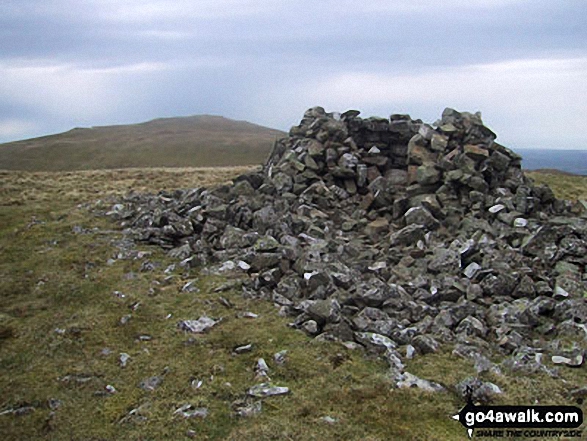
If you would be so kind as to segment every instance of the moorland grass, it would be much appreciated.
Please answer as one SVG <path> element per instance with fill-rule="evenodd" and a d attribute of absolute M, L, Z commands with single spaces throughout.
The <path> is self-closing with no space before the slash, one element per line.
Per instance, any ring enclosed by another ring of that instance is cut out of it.
<path fill-rule="evenodd" d="M 227 281 L 221 277 L 206 275 L 197 269 L 177 269 L 167 274 L 163 270 L 174 262 L 156 247 L 136 246 L 145 254 L 119 258 L 122 235 L 115 224 L 95 212 L 109 208 L 109 197 L 129 192 L 192 187 L 226 181 L 246 169 L 197 169 L 121 170 L 55 173 L 0 172 L 0 426 L 3 440 L 178 440 L 185 439 L 386 440 L 465 440 L 464 428 L 450 418 L 464 403 L 453 390 L 454 384 L 475 372 L 470 361 L 453 356 L 450 348 L 406 361 L 409 372 L 448 386 L 446 392 L 432 394 L 418 390 L 393 390 L 384 362 L 357 351 L 351 351 L 336 343 L 315 341 L 288 326 L 290 320 L 279 316 L 275 307 L 267 301 L 245 299 L 237 289 L 219 293 L 213 290 Z M 523 404 L 538 403 L 569 404 L 568 390 L 584 384 L 583 368 L 561 370 L 559 380 L 540 374 L 519 376 L 491 375 L 487 377 L 505 390 L 495 403 Z M 244 399 L 248 388 L 256 383 L 254 367 L 260 357 L 268 362 L 273 383 L 291 388 L 289 395 L 265 399 L 261 414 L 250 418 L 235 417 L 232 404 Z M 223 321 L 204 335 L 189 335 L 177 329 L 178 320 L 199 318 L 203 314 Z M 182 419 L 173 412 L 185 403 L 210 410 L 207 419 Z M 143 379 L 157 375 L 164 377 L 160 387 L 148 393 L 137 386 Z M 273 362 L 273 353 L 287 349 L 287 362 L 281 366 Z M 234 356 L 234 347 L 252 343 L 253 351 Z M 198 293 L 181 292 L 188 280 L 196 280 Z M 30 407 L 35 410 L 16 416 L 8 410 Z M 131 356 L 125 369 L 118 361 L 122 352 Z M 156 266 L 154 271 L 140 271 L 147 260 Z M 247 310 L 259 314 L 256 319 L 242 317 Z M 106 385 L 114 386 L 116 393 L 106 393 Z M 234 306 L 227 309 L 221 295 Z M 124 316 L 130 317 L 125 325 L 120 322 Z"/>

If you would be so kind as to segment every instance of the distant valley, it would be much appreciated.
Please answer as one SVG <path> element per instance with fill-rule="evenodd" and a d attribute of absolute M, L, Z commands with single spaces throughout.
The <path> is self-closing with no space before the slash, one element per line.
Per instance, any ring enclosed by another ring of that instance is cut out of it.
<path fill-rule="evenodd" d="M 139 124 L 78 128 L 63 133 L 8 143 L 0 144 L 0 169 L 36 171 L 63 171 L 142 167 L 198 167 L 261 164 L 270 151 L 275 140 L 285 135 L 283 132 L 243 121 L 237 121 L 219 116 L 199 115 L 188 117 L 162 118 Z"/>

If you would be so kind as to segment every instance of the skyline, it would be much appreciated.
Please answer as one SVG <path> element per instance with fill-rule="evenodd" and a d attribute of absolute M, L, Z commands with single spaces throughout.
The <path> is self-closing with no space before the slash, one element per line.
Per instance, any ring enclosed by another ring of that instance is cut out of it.
<path fill-rule="evenodd" d="M 498 134 L 498 142 L 513 148 L 587 149 L 582 130 L 587 112 L 587 28 L 583 23 L 587 10 L 584 0 L 565 0 L 557 2 L 519 0 L 435 1 L 367 1 L 361 4 L 345 0 L 320 2 L 252 0 L 190 1 L 133 0 L 122 3 L 111 0 L 27 0 L 23 1 L 5 0 L 0 8 L 0 143 L 66 131 L 70 128 L 136 123 L 162 117 L 214 114 L 283 130 L 297 124 L 307 108 L 319 105 L 330 111 L 361 110 L 363 116 L 406 113 L 432 124 L 447 106 L 462 111 L 482 111 L 484 123 Z"/>

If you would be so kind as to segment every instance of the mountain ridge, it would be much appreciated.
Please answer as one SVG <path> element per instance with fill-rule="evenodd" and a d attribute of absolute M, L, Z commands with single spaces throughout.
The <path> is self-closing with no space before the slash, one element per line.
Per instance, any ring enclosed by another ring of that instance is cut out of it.
<path fill-rule="evenodd" d="M 276 138 L 285 136 L 284 132 L 245 121 L 234 120 L 218 115 L 205 114 L 176 117 L 163 117 L 139 123 L 104 126 L 76 127 L 65 132 L 0 144 L 0 169 L 38 171 L 68 171 L 106 168 L 151 167 L 227 166 L 257 164 L 263 162 Z"/>

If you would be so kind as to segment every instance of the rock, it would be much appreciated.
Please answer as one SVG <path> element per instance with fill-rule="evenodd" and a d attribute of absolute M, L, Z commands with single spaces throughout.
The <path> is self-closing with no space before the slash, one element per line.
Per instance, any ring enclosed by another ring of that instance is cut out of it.
<path fill-rule="evenodd" d="M 275 354 L 273 358 L 275 363 L 279 365 L 284 365 L 287 359 L 287 350 L 282 350 Z"/>
<path fill-rule="evenodd" d="M 389 231 L 389 221 L 385 218 L 379 218 L 369 223 L 365 228 L 365 234 L 374 240 L 378 239 L 382 235 Z"/>
<path fill-rule="evenodd" d="M 393 245 L 409 245 L 416 244 L 419 240 L 423 239 L 427 230 L 425 226 L 421 224 L 413 224 L 409 225 L 394 233 L 390 237 L 390 243 Z"/>
<path fill-rule="evenodd" d="M 150 196 L 132 192 L 106 211 L 124 230 L 125 238 L 116 243 L 117 251 L 110 263 L 123 259 L 139 260 L 144 271 L 157 271 L 156 265 L 133 247 L 135 241 L 157 245 L 178 261 L 176 270 L 165 271 L 161 284 L 173 283 L 180 269 L 187 274 L 197 266 L 202 274 L 223 274 L 234 278 L 217 291 L 236 288 L 247 298 L 268 299 L 278 306 L 280 315 L 293 316 L 293 326 L 323 340 L 338 340 L 350 347 L 358 347 L 354 340 L 385 358 L 396 381 L 426 385 L 408 376 L 400 377 L 404 368 L 396 344 L 409 345 L 419 353 L 435 352 L 441 343 L 450 343 L 476 362 L 479 371 L 496 371 L 487 358 L 495 351 L 514 363 L 551 373 L 551 369 L 536 361 L 537 353 L 521 353 L 539 341 L 556 356 L 572 359 L 576 354 L 562 353 L 554 342 L 564 337 L 582 343 L 587 340 L 587 308 L 583 299 L 586 288 L 587 222 L 579 206 L 557 200 L 549 187 L 536 185 L 523 175 L 520 156 L 495 141 L 496 135 L 483 124 L 480 114 L 446 109 L 434 126 L 398 113 L 388 118 L 360 118 L 358 112 L 329 113 L 319 106 L 308 110 L 290 135 L 277 141 L 263 169 L 237 177 L 232 185 L 172 191 Z M 204 316 L 199 319 L 179 321 L 178 327 L 188 332 L 204 332 L 219 321 Z M 185 295 L 196 295 L 198 282 L 184 279 Z M 0 339 L 3 329 L 17 329 L 0 314 Z M 69 330 L 61 327 L 55 338 L 69 338 Z M 123 302 L 127 294 L 118 293 L 112 301 Z M 217 298 L 225 307 L 233 307 L 225 298 Z M 235 353 L 248 350 L 244 343 Z"/>
<path fill-rule="evenodd" d="M 280 246 L 279 242 L 275 238 L 271 236 L 266 235 L 259 238 L 255 244 L 253 248 L 258 252 L 271 252 L 277 250 Z"/>
<path fill-rule="evenodd" d="M 441 179 L 442 175 L 440 170 L 433 165 L 425 164 L 427 165 L 422 165 L 417 168 L 417 182 L 422 185 L 429 185 L 438 183 Z"/>
<path fill-rule="evenodd" d="M 270 383 L 261 383 L 250 388 L 247 392 L 248 395 L 257 398 L 263 398 L 287 394 L 289 393 L 289 389 L 287 387 L 275 386 Z"/>
<path fill-rule="evenodd" d="M 464 151 L 467 156 L 477 161 L 480 161 L 489 158 L 489 151 L 486 149 L 478 145 L 466 144 L 464 147 Z"/>
<path fill-rule="evenodd" d="M 173 416 L 177 415 L 181 416 L 186 419 L 193 418 L 200 418 L 205 419 L 208 415 L 208 408 L 199 408 L 195 407 L 191 404 L 185 404 L 180 407 L 174 411 Z"/>
<path fill-rule="evenodd" d="M 269 373 L 269 368 L 267 364 L 263 358 L 259 358 L 257 362 L 255 369 L 255 374 L 256 379 L 268 379 L 269 381 L 268 371 Z"/>
<path fill-rule="evenodd" d="M 310 335 L 317 335 L 319 332 L 319 328 L 317 322 L 313 320 L 309 320 L 305 322 L 304 322 L 302 326 L 305 332 L 309 334 Z"/>
<path fill-rule="evenodd" d="M 319 300 L 313 303 L 307 308 L 306 312 L 313 318 L 318 322 L 323 324 L 328 323 L 334 323 L 340 321 L 340 313 L 341 307 L 337 300 L 332 298 L 325 300 Z"/>
<path fill-rule="evenodd" d="M 434 229 L 438 227 L 439 223 L 430 212 L 423 207 L 412 207 L 405 213 L 404 218 L 407 225 L 413 225 L 411 224 L 421 225 L 428 229 Z"/>
<path fill-rule="evenodd" d="M 453 273 L 457 272 L 460 265 L 460 257 L 459 253 L 455 251 L 448 248 L 436 248 L 431 259 L 428 264 L 428 270 L 434 273 L 438 273 L 443 272 Z"/>
<path fill-rule="evenodd" d="M 475 377 L 468 377 L 457 384 L 456 389 L 462 398 L 466 400 L 470 399 L 474 402 L 478 402 L 486 404 L 491 403 L 495 395 L 498 395 L 503 393 L 499 387 L 493 383 L 489 382 L 485 382 Z"/>
<path fill-rule="evenodd" d="M 412 344 L 416 349 L 419 353 L 423 355 L 436 352 L 440 346 L 438 342 L 432 337 L 427 335 L 419 335 L 412 339 Z"/>
<path fill-rule="evenodd" d="M 496 214 L 502 211 L 506 208 L 505 205 L 501 204 L 497 204 L 493 206 L 491 206 L 488 210 L 489 212 L 493 214 Z"/>
<path fill-rule="evenodd" d="M 422 379 L 408 372 L 405 372 L 401 374 L 399 381 L 397 381 L 396 386 L 399 388 L 418 388 L 423 390 L 427 392 L 440 392 L 445 391 L 444 387 L 438 383 L 427 380 Z"/>
<path fill-rule="evenodd" d="M 196 320 L 183 320 L 178 323 L 178 328 L 184 331 L 194 333 L 202 333 L 214 326 L 219 322 L 206 316 L 203 316 Z"/>
<path fill-rule="evenodd" d="M 582 354 L 577 354 L 577 355 L 570 357 L 556 355 L 551 357 L 551 359 L 554 364 L 563 364 L 570 367 L 579 367 L 583 364 L 584 358 Z"/>
<path fill-rule="evenodd" d="M 485 338 L 488 331 L 487 328 L 483 322 L 477 318 L 472 316 L 467 316 L 458 324 L 455 330 L 456 333 L 464 335 L 468 337 L 473 337 Z"/>
<path fill-rule="evenodd" d="M 233 351 L 236 354 L 241 354 L 249 352 L 253 351 L 252 350 L 253 345 L 249 343 L 249 344 L 236 347 Z"/>
<path fill-rule="evenodd" d="M 153 391 L 160 386 L 163 380 L 164 379 L 160 376 L 153 376 L 143 380 L 139 383 L 139 387 L 144 390 L 149 391 Z"/>
<path fill-rule="evenodd" d="M 248 402 L 245 400 L 240 400 L 232 404 L 232 408 L 237 416 L 247 418 L 252 417 L 258 414 L 262 411 L 262 405 L 261 401 Z"/>
<path fill-rule="evenodd" d="M 128 365 L 127 364 L 131 357 L 126 353 L 120 353 L 119 362 L 121 367 L 124 368 Z"/>
<path fill-rule="evenodd" d="M 397 346 L 391 339 L 385 336 L 376 333 L 368 332 L 355 332 L 355 337 L 356 341 L 362 344 L 368 348 L 373 349 L 377 352 L 384 352 L 387 350 L 395 350 Z"/>
<path fill-rule="evenodd" d="M 200 291 L 199 287 L 197 286 L 198 280 L 193 280 L 185 283 L 180 291 L 185 292 L 192 293 L 196 293 Z"/>
<path fill-rule="evenodd" d="M 463 270 L 463 274 L 468 278 L 470 279 L 474 279 L 475 277 L 482 268 L 478 263 L 474 262 L 472 262 Z"/>

